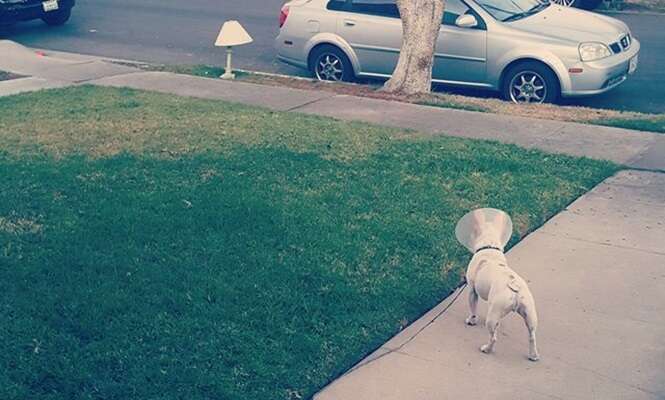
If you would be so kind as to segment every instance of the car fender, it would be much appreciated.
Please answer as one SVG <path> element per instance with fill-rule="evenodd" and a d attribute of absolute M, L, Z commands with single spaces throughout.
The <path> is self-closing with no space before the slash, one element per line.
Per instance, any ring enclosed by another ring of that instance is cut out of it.
<path fill-rule="evenodd" d="M 568 69 L 558 56 L 549 51 L 541 49 L 533 48 L 524 49 L 520 48 L 508 52 L 500 56 L 496 64 L 498 68 L 494 71 L 494 76 L 489 76 L 490 80 L 498 83 L 500 89 L 501 82 L 500 81 L 508 65 L 518 60 L 525 60 L 529 59 L 539 61 L 550 67 L 556 75 L 559 80 L 561 91 L 569 91 L 572 85 Z"/>
<path fill-rule="evenodd" d="M 305 47 L 305 54 L 309 61 L 309 56 L 313 48 L 321 44 L 331 44 L 341 49 L 345 53 L 352 65 L 355 76 L 360 72 L 359 64 L 360 65 L 356 54 L 349 43 L 337 34 L 328 32 L 322 32 L 315 35 L 306 42 Z"/>

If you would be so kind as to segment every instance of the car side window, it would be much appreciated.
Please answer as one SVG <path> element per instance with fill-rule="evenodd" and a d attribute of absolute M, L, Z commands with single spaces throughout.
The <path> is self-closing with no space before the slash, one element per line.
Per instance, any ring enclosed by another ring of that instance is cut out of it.
<path fill-rule="evenodd" d="M 458 0 L 447 0 L 445 5 L 445 9 L 443 19 L 443 25 L 455 26 L 455 22 L 459 16 L 470 12 L 470 8 L 463 3 L 462 1 Z"/>
<path fill-rule="evenodd" d="M 395 0 L 330 0 L 327 5 L 327 9 L 338 11 L 346 11 L 350 12 L 396 18 L 400 18 L 398 8 Z M 474 14 L 479 21 L 479 28 L 484 30 L 484 24 L 481 18 L 464 3 L 460 0 L 447 0 L 446 2 L 443 20 L 443 25 L 455 26 L 455 22 L 460 15 L 469 14 Z"/>
<path fill-rule="evenodd" d="M 396 2 L 395 0 L 351 0 L 350 5 L 350 11 L 357 13 L 374 15 L 388 17 L 398 18 L 400 17 Z"/>
<path fill-rule="evenodd" d="M 346 9 L 347 7 L 346 8 L 348 1 L 346 0 L 330 0 L 327 5 L 327 10 L 340 11 Z"/>

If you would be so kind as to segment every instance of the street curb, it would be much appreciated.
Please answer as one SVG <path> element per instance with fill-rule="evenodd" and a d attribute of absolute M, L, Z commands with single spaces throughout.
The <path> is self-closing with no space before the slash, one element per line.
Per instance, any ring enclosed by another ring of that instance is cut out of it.
<path fill-rule="evenodd" d="M 145 62 L 134 60 L 123 59 L 110 57 L 91 55 L 86 54 L 53 50 L 38 48 L 28 48 L 30 49 L 36 51 L 34 52 L 46 56 L 51 56 L 55 58 L 59 58 L 69 60 L 79 60 L 82 58 L 86 58 L 90 60 L 96 60 L 113 63 L 123 63 L 148 66 L 149 65 L 154 65 L 153 63 Z"/>

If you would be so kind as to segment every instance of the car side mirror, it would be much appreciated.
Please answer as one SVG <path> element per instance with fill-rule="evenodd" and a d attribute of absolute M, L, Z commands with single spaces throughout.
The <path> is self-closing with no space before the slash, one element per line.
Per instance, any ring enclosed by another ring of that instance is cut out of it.
<path fill-rule="evenodd" d="M 455 20 L 455 25 L 462 28 L 472 28 L 477 26 L 478 22 L 475 16 L 470 14 L 463 14 L 465 15 L 461 15 Z"/>

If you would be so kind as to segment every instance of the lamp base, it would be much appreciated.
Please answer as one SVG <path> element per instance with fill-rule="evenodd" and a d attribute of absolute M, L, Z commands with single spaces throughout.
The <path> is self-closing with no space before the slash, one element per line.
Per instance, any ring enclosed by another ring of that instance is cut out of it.
<path fill-rule="evenodd" d="M 220 78 L 226 80 L 230 80 L 235 79 L 235 74 L 234 74 L 230 72 L 225 72 L 224 74 L 220 76 Z"/>

